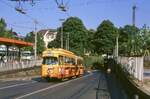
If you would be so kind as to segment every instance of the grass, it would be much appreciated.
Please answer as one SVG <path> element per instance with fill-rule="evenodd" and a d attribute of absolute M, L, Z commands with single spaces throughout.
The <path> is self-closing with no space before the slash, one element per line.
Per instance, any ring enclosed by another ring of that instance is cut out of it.
<path fill-rule="evenodd" d="M 98 63 L 103 64 L 103 60 L 102 56 L 85 56 L 84 59 L 84 64 L 88 69 L 88 67 L 92 67 L 94 63 Z"/>

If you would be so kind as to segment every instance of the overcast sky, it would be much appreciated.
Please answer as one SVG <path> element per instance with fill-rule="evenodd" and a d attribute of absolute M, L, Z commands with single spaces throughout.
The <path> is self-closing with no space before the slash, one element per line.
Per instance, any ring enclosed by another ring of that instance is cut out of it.
<path fill-rule="evenodd" d="M 132 24 L 132 6 L 135 5 L 137 6 L 136 15 L 136 26 L 141 27 L 146 23 L 149 27 L 150 25 L 150 12 L 149 14 L 150 8 L 150 0 L 70 0 L 68 7 L 69 8 L 67 13 L 61 12 L 57 7 L 56 3 L 54 1 L 56 0 L 35 0 L 35 5 L 31 7 L 30 3 L 23 3 L 21 4 L 23 8 L 26 11 L 27 15 L 24 15 L 19 13 L 14 10 L 15 7 L 18 6 L 18 3 L 10 1 L 11 0 L 0 0 L 0 17 L 5 19 L 9 29 L 11 28 L 18 33 L 22 34 L 20 35 L 25 35 L 29 32 L 34 30 L 34 26 L 33 21 L 30 17 L 37 19 L 38 23 L 38 27 L 37 25 L 38 30 L 43 29 L 50 28 L 55 29 L 61 25 L 61 23 L 58 19 L 66 18 L 70 16 L 76 16 L 80 18 L 83 22 L 87 29 L 96 29 L 97 27 L 103 20 L 108 19 L 114 23 L 116 27 L 122 27 L 127 24 Z M 69 0 L 64 0 L 65 3 Z M 60 1 L 62 0 L 57 0 Z"/>

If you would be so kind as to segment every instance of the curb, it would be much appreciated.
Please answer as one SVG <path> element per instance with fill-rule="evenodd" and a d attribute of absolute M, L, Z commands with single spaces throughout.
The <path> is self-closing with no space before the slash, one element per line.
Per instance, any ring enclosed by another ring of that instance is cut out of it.
<path fill-rule="evenodd" d="M 26 80 L 32 80 L 34 78 L 40 78 L 41 76 L 39 74 L 38 76 L 34 76 L 24 77 L 12 78 L 0 79 L 0 82 L 12 81 L 23 80 L 21 81 Z"/>

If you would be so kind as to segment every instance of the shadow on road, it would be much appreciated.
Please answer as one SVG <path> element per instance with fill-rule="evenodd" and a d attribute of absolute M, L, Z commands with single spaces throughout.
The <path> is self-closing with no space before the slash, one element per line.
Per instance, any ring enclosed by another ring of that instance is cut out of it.
<path fill-rule="evenodd" d="M 105 73 L 101 71 L 102 73 L 100 75 L 98 83 L 98 87 L 96 89 L 96 99 L 111 99 L 110 96 L 107 85 L 106 74 Z"/>
<path fill-rule="evenodd" d="M 87 72 L 85 72 L 82 76 L 76 77 L 67 78 L 63 79 L 51 78 L 46 77 L 48 78 L 44 77 L 46 78 L 39 77 L 35 77 L 30 80 L 33 80 L 39 82 L 43 82 L 47 83 L 48 82 L 54 82 L 54 83 L 58 82 L 56 83 L 63 82 L 73 79 L 79 78 L 86 75 L 91 74 Z"/>
<path fill-rule="evenodd" d="M 126 93 L 121 83 L 121 82 L 118 81 L 116 77 L 113 73 L 106 75 L 108 85 L 108 89 L 109 89 L 111 95 L 111 99 L 129 99 L 129 98 Z"/>
<path fill-rule="evenodd" d="M 62 80 L 54 78 L 46 78 L 38 77 L 34 77 L 36 78 L 32 78 L 31 80 L 35 80 L 34 81 L 46 83 L 51 82 L 57 83 L 60 82 L 64 82 Z"/>

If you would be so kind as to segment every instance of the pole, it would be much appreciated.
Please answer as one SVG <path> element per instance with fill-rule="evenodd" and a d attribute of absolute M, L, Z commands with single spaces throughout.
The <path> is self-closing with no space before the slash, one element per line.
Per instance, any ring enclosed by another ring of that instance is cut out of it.
<path fill-rule="evenodd" d="M 68 39 L 66 39 L 66 51 L 68 48 Z"/>
<path fill-rule="evenodd" d="M 132 47 L 131 52 L 134 56 L 135 52 L 135 46 L 136 48 L 135 43 L 135 15 L 136 11 L 135 13 L 137 7 L 136 6 L 135 4 L 132 8 L 133 9 L 132 20 L 132 24 L 134 28 L 134 30 L 132 34 Z"/>
<path fill-rule="evenodd" d="M 35 20 L 34 19 L 35 28 L 35 32 L 34 30 L 35 36 L 35 42 L 34 55 L 34 60 L 36 66 L 37 54 L 37 26 L 38 22 Z"/>
<path fill-rule="evenodd" d="M 66 44 L 66 50 L 69 50 L 69 33 L 67 31 L 67 35 Z"/>
<path fill-rule="evenodd" d="M 118 43 L 118 35 L 116 38 L 116 56 L 118 59 L 118 48 L 119 50 Z"/>
<path fill-rule="evenodd" d="M 69 41 L 70 37 L 69 36 L 70 36 L 68 31 L 68 44 L 67 43 L 68 47 L 68 51 L 69 49 Z"/>
<path fill-rule="evenodd" d="M 62 22 L 61 31 L 61 48 L 63 48 L 63 21 L 64 23 L 65 19 L 58 19 Z"/>
<path fill-rule="evenodd" d="M 61 33 L 61 48 L 63 48 L 63 24 L 62 22 Z"/>
<path fill-rule="evenodd" d="M 133 26 L 135 26 L 135 15 L 136 5 L 135 5 L 131 8 L 133 9 L 132 22 Z"/>

